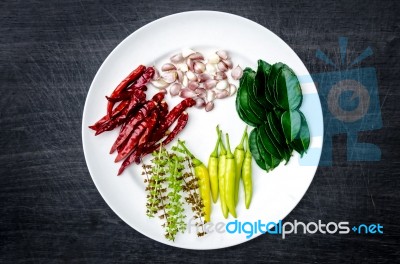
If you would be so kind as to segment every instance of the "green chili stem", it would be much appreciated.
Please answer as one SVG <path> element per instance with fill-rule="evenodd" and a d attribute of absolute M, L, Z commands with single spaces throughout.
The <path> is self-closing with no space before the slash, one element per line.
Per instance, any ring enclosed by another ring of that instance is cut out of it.
<path fill-rule="evenodd" d="M 211 154 L 211 157 L 216 157 L 217 159 L 218 155 L 218 149 L 220 142 L 221 134 L 219 132 L 219 125 L 217 125 L 216 130 L 217 128 L 218 137 L 214 150 Z"/>
<path fill-rule="evenodd" d="M 189 157 L 193 159 L 195 158 L 193 154 L 188 150 L 184 143 L 184 141 L 178 140 L 178 142 Z"/>
<path fill-rule="evenodd" d="M 242 136 L 240 143 L 237 147 L 238 149 L 243 150 L 244 150 L 244 141 L 247 134 L 247 130 L 248 126 L 246 124 L 245 129 Z"/>
<path fill-rule="evenodd" d="M 220 155 L 226 155 L 226 149 L 224 145 L 222 139 L 222 135 L 221 137 L 222 133 L 222 130 L 218 130 L 219 137 L 220 149 L 221 147 Z"/>
<path fill-rule="evenodd" d="M 227 143 L 226 141 L 227 147 L 227 158 L 233 158 L 233 155 L 230 148 L 229 136 L 227 132 L 226 135 L 226 139 Z"/>

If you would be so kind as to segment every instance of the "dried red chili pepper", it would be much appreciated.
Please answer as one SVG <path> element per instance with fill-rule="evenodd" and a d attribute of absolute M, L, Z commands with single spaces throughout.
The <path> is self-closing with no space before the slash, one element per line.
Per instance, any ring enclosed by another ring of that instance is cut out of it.
<path fill-rule="evenodd" d="M 151 127 L 150 124 L 146 129 L 144 133 L 142 135 L 138 143 L 138 145 L 136 149 L 127 156 L 127 157 L 122 164 L 119 170 L 117 175 L 120 175 L 125 169 L 128 166 L 135 161 L 135 157 L 136 157 L 135 153 L 141 149 L 145 144 L 149 137 L 152 130 L 154 129 L 156 122 L 154 122 Z"/>
<path fill-rule="evenodd" d="M 155 144 L 143 151 L 143 147 L 139 147 L 141 146 L 139 145 L 138 149 L 141 148 L 142 150 L 142 154 L 138 157 L 135 158 L 135 162 L 138 164 L 142 158 L 146 155 L 151 153 L 160 147 L 160 145 L 165 146 L 171 142 L 176 136 L 178 134 L 184 129 L 187 124 L 188 120 L 188 114 L 184 111 L 181 116 L 179 118 L 177 122 L 177 124 L 174 128 L 162 142 L 162 143 Z"/>
<path fill-rule="evenodd" d="M 145 99 L 146 96 L 144 92 L 140 90 L 134 90 L 134 95 L 129 102 L 129 103 L 123 110 L 120 115 L 116 116 L 115 118 L 111 119 L 104 124 L 100 127 L 98 129 L 95 134 L 95 135 L 99 135 L 105 131 L 109 131 L 120 125 L 126 120 L 128 116 L 137 106 L 142 104 Z"/>
<path fill-rule="evenodd" d="M 165 118 L 168 113 L 168 104 L 164 101 L 160 101 L 162 102 L 158 105 L 159 113 L 159 124 L 160 122 L 160 121 L 164 121 Z"/>
<path fill-rule="evenodd" d="M 153 101 L 148 101 L 140 108 L 136 114 L 131 117 L 129 121 L 125 123 L 125 125 L 123 129 L 122 128 L 118 137 L 114 143 L 110 151 L 111 155 L 129 136 L 138 123 L 140 123 L 145 117 L 149 115 L 149 113 L 157 107 L 156 103 Z"/>
<path fill-rule="evenodd" d="M 127 99 L 126 101 L 122 101 L 115 109 L 113 109 L 111 117 L 112 118 L 116 117 L 119 113 L 120 114 L 123 109 L 129 104 L 129 101 Z M 108 115 L 106 115 L 103 117 L 93 125 L 88 127 L 94 130 L 98 130 L 102 125 L 110 119 Z"/>
<path fill-rule="evenodd" d="M 118 154 L 115 160 L 115 162 L 117 162 L 123 159 L 127 156 L 135 149 L 138 144 L 142 134 L 146 131 L 146 129 L 152 130 L 155 125 L 157 121 L 157 112 L 153 111 L 149 117 L 142 121 L 132 133 L 125 146 Z"/>
<path fill-rule="evenodd" d="M 165 95 L 165 93 L 163 92 L 159 92 L 153 96 L 151 100 L 156 103 L 157 103 L 163 99 Z M 117 148 L 117 152 L 120 153 L 121 151 L 125 146 L 127 141 L 125 140 L 124 142 L 120 143 L 120 144 Z M 124 122 L 121 127 L 120 131 L 124 130 L 127 123 L 128 122 Z M 159 118 L 157 118 L 157 122 L 156 126 L 158 126 L 159 122 Z M 150 112 L 147 113 L 147 114 L 148 115 Z M 145 118 L 146 116 L 142 117 Z M 160 114 L 159 117 L 161 117 Z"/>
<path fill-rule="evenodd" d="M 117 86 L 109 97 L 112 98 L 116 97 L 123 91 L 132 83 L 138 79 L 145 72 L 146 68 L 145 66 L 141 65 L 140 65 L 133 71 Z M 107 107 L 107 113 L 109 117 L 111 117 L 114 104 L 115 103 L 109 101 Z"/>
<path fill-rule="evenodd" d="M 179 118 L 177 122 L 177 124 L 171 132 L 172 133 L 169 133 L 167 137 L 162 143 L 164 146 L 171 142 L 176 136 L 179 133 L 184 129 L 187 124 L 188 120 L 188 113 L 184 111 Z M 158 147 L 154 148 L 157 149 Z M 149 152 L 150 153 L 153 151 Z"/>
<path fill-rule="evenodd" d="M 163 123 L 161 123 L 157 130 L 157 132 L 153 134 L 148 145 L 150 146 L 154 144 L 162 138 L 167 130 L 178 118 L 182 113 L 184 111 L 189 107 L 190 107 L 196 104 L 195 100 L 191 98 L 188 98 L 183 100 L 172 109 L 167 115 Z"/>
<path fill-rule="evenodd" d="M 165 118 L 168 112 L 168 105 L 165 101 L 161 101 L 160 105 L 159 103 L 157 108 L 158 112 L 158 115 L 157 122 L 154 129 L 155 129 L 159 127 L 161 123 L 165 121 Z M 136 157 L 139 152 L 140 154 L 145 147 L 147 143 L 147 141 L 146 141 L 135 149 L 133 153 L 130 156 L 132 155 Z M 118 147 L 117 150 L 119 153 L 122 148 L 123 147 Z M 122 142 L 121 144 L 123 144 Z M 133 158 L 132 160 L 134 160 Z"/>
<path fill-rule="evenodd" d="M 135 156 L 133 159 L 136 163 L 140 163 L 140 160 L 147 154 L 152 152 L 151 149 L 155 144 L 165 136 L 166 132 L 171 125 L 175 122 L 188 107 L 195 105 L 195 100 L 188 98 L 183 100 L 170 111 L 165 118 L 165 119 L 157 128 L 157 132 L 153 133 L 148 142 L 139 151 L 135 151 Z"/>
<path fill-rule="evenodd" d="M 142 75 L 133 83 L 126 89 L 128 90 L 143 89 L 144 86 L 150 81 L 153 76 L 154 75 L 155 71 L 153 67 L 148 67 Z"/>
<path fill-rule="evenodd" d="M 130 90 L 132 91 L 127 91 L 121 92 L 118 96 L 114 97 L 111 97 L 105 96 L 107 100 L 114 103 L 125 100 L 129 100 L 133 95 L 135 90 Z M 138 89 L 140 90 L 144 92 L 148 88 L 146 86 L 142 86 L 146 88 L 146 89 Z"/>
<path fill-rule="evenodd" d="M 162 126 L 163 129 L 168 129 L 188 107 L 191 107 L 195 105 L 196 103 L 197 102 L 193 99 L 191 98 L 187 98 L 183 100 L 177 105 L 167 114 L 166 119 Z"/>
<path fill-rule="evenodd" d="M 160 92 L 156 94 L 152 97 L 152 99 L 151 100 L 156 102 L 159 103 L 164 99 L 165 95 L 165 93 L 164 92 Z"/>

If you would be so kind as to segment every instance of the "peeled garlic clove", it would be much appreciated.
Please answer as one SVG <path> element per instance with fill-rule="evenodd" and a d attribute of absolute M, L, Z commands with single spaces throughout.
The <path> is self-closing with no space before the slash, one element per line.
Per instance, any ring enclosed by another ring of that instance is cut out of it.
<path fill-rule="evenodd" d="M 176 70 L 176 68 L 174 64 L 170 63 L 165 63 L 167 64 L 162 65 L 161 70 L 163 71 L 167 71 Z"/>
<path fill-rule="evenodd" d="M 212 110 L 213 110 L 214 106 L 214 102 L 208 102 L 205 106 L 205 111 L 208 112 Z"/>
<path fill-rule="evenodd" d="M 177 78 L 178 82 L 182 83 L 184 74 L 183 73 L 181 70 L 177 70 L 176 72 L 177 74 Z"/>
<path fill-rule="evenodd" d="M 193 67 L 195 72 L 199 74 L 204 72 L 205 71 L 205 67 L 204 63 L 197 61 L 194 63 L 194 67 Z"/>
<path fill-rule="evenodd" d="M 220 71 L 224 72 L 228 70 L 228 68 L 223 61 L 222 61 L 218 63 L 217 66 Z"/>
<path fill-rule="evenodd" d="M 198 52 L 196 52 L 194 53 L 189 56 L 190 59 L 195 60 L 204 60 L 204 56 L 200 53 Z"/>
<path fill-rule="evenodd" d="M 170 88 L 170 92 L 171 96 L 175 96 L 179 94 L 181 90 L 182 86 L 182 85 L 178 83 L 173 83 L 175 84 L 172 84 Z"/>
<path fill-rule="evenodd" d="M 177 68 L 183 72 L 187 72 L 188 71 L 188 67 L 186 63 L 181 63 L 177 65 Z"/>
<path fill-rule="evenodd" d="M 171 62 L 176 63 L 182 62 L 184 58 L 183 57 L 181 53 L 177 54 L 171 57 L 170 60 Z"/>
<path fill-rule="evenodd" d="M 229 87 L 229 83 L 225 80 L 221 80 L 223 81 L 219 81 L 216 86 L 216 89 L 219 90 L 224 90 L 228 88 Z"/>
<path fill-rule="evenodd" d="M 242 68 L 238 65 L 232 70 L 231 75 L 234 80 L 238 80 L 242 77 L 243 73 L 243 72 Z"/>
<path fill-rule="evenodd" d="M 176 81 L 177 77 L 177 75 L 176 71 L 171 71 L 164 73 L 162 76 L 162 77 L 164 80 L 166 82 L 170 84 Z"/>
<path fill-rule="evenodd" d="M 235 94 L 237 90 L 237 88 L 234 84 L 230 84 L 229 87 L 229 96 L 231 96 Z"/>
<path fill-rule="evenodd" d="M 197 97 L 199 98 L 194 98 L 194 99 L 196 102 L 195 107 L 198 108 L 203 108 L 205 106 L 205 102 L 204 99 Z"/>
<path fill-rule="evenodd" d="M 211 77 L 211 76 L 205 73 L 202 73 L 198 75 L 198 81 L 201 83 L 206 81 L 212 78 Z"/>
<path fill-rule="evenodd" d="M 227 90 L 221 90 L 223 91 L 218 91 L 216 94 L 216 98 L 218 99 L 222 99 L 228 97 L 229 95 L 229 91 Z"/>
<path fill-rule="evenodd" d="M 233 64 L 231 60 L 229 59 L 225 60 L 223 60 L 223 63 L 229 68 L 227 69 L 232 69 L 233 68 Z"/>
<path fill-rule="evenodd" d="M 211 102 L 215 99 L 216 95 L 215 91 L 209 90 L 208 89 L 206 96 L 206 98 L 207 102 Z"/>
<path fill-rule="evenodd" d="M 214 88 L 217 84 L 217 80 L 209 79 L 210 80 L 206 80 L 204 83 L 205 90 L 206 89 L 208 90 Z"/>
<path fill-rule="evenodd" d="M 227 74 L 226 76 L 225 72 L 217 72 L 215 76 L 215 80 L 223 80 L 227 79 Z"/>
<path fill-rule="evenodd" d="M 208 59 L 208 63 L 215 64 L 216 64 L 220 61 L 220 57 L 215 53 L 213 53 Z"/>
<path fill-rule="evenodd" d="M 192 71 L 188 71 L 186 74 L 187 77 L 189 81 L 197 81 L 197 76 Z"/>
<path fill-rule="evenodd" d="M 205 97 L 206 95 L 206 90 L 203 88 L 199 88 L 195 89 L 195 92 L 200 96 L 201 94 L 201 97 Z"/>
<path fill-rule="evenodd" d="M 154 67 L 153 66 L 154 72 L 152 79 L 153 80 L 158 80 L 160 78 L 160 74 L 158 70 Z"/>
<path fill-rule="evenodd" d="M 183 90 L 182 88 L 179 94 L 180 97 L 185 98 L 193 98 L 197 96 L 197 94 L 193 91 L 187 88 L 183 88 Z"/>
<path fill-rule="evenodd" d="M 206 100 L 206 94 L 205 93 L 201 93 L 197 95 L 199 96 L 198 97 L 203 99 Z"/>
<path fill-rule="evenodd" d="M 194 71 L 194 61 L 189 58 L 186 59 L 186 64 L 188 68 L 190 71 Z"/>
<path fill-rule="evenodd" d="M 181 53 L 183 57 L 184 58 L 189 57 L 187 56 L 191 56 L 190 55 L 195 53 L 195 51 L 192 51 L 194 50 L 188 48 L 184 48 L 183 50 L 182 48 L 182 53 Z"/>
<path fill-rule="evenodd" d="M 229 57 L 228 53 L 224 50 L 219 50 L 221 51 L 217 51 L 216 54 L 223 60 L 227 60 Z"/>
<path fill-rule="evenodd" d="M 198 82 L 190 81 L 187 86 L 187 88 L 188 88 L 193 91 L 197 89 L 199 87 L 199 83 Z"/>
<path fill-rule="evenodd" d="M 185 74 L 182 81 L 182 86 L 185 87 L 187 87 L 189 81 L 188 80 L 187 76 Z"/>
<path fill-rule="evenodd" d="M 215 64 L 213 64 L 207 63 L 206 66 L 206 71 L 211 74 L 214 74 L 217 70 L 217 68 Z"/>
<path fill-rule="evenodd" d="M 151 83 L 153 86 L 159 89 L 161 89 L 165 88 L 170 85 L 170 84 L 161 78 L 159 79 L 151 82 Z"/>

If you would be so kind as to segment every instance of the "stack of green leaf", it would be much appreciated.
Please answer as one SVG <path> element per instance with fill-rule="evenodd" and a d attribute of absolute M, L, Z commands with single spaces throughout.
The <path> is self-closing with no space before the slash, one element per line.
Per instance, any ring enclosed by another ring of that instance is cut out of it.
<path fill-rule="evenodd" d="M 306 119 L 302 112 L 299 109 L 302 103 L 303 97 L 299 81 L 292 69 L 285 64 L 279 62 L 271 65 L 262 60 L 258 60 L 258 64 L 257 73 L 250 68 L 246 68 L 241 79 L 236 100 L 236 109 L 241 119 L 249 125 L 255 127 L 250 134 L 249 139 L 249 143 L 250 149 L 255 160 L 259 167 L 267 171 L 271 170 L 278 166 L 282 160 L 288 162 L 294 149 L 302 156 L 308 149 L 310 142 L 310 135 Z"/>

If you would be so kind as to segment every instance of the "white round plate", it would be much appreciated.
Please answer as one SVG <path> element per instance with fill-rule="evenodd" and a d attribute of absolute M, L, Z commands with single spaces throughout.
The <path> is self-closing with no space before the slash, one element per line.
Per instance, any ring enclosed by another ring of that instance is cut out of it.
<path fill-rule="evenodd" d="M 235 64 L 256 69 L 258 59 L 262 59 L 270 63 L 283 62 L 289 65 L 298 76 L 309 76 L 307 69 L 292 49 L 274 33 L 254 22 L 236 15 L 211 11 L 195 11 L 171 15 L 157 20 L 141 28 L 129 36 L 116 47 L 100 67 L 92 83 L 86 101 L 83 114 L 82 133 L 84 153 L 91 176 L 97 188 L 107 203 L 119 217 L 137 231 L 152 239 L 172 246 L 191 249 L 214 249 L 227 247 L 239 244 L 249 240 L 244 233 L 212 232 L 203 237 L 197 237 L 194 227 L 183 234 L 178 234 L 174 243 L 165 239 L 161 220 L 157 218 L 149 219 L 146 215 L 146 193 L 140 166 L 132 165 L 120 176 L 116 176 L 121 163 L 114 163 L 115 154 L 109 156 L 109 150 L 118 134 L 118 129 L 94 137 L 94 131 L 87 128 L 105 114 L 106 104 L 105 95 L 109 95 L 122 79 L 140 64 L 149 66 L 154 65 L 158 68 L 172 56 L 185 47 L 189 47 L 206 55 L 221 49 L 227 50 Z M 249 210 L 245 209 L 242 188 L 237 209 L 238 216 L 237 220 L 241 222 L 254 222 L 260 220 L 264 223 L 276 222 L 286 217 L 294 208 L 304 195 L 310 184 L 316 171 L 322 148 L 323 123 L 321 106 L 314 83 L 310 78 L 303 78 L 311 82 L 301 84 L 304 96 L 302 109 L 308 121 L 312 138 L 309 152 L 301 158 L 295 153 L 288 164 L 281 163 L 279 167 L 269 173 L 265 173 L 253 162 L 253 200 Z M 188 109 L 189 123 L 178 137 L 186 141 L 188 147 L 200 160 L 207 163 L 216 141 L 216 125 L 219 124 L 222 130 L 229 133 L 232 151 L 239 142 L 246 124 L 238 118 L 235 108 L 235 95 L 230 98 L 217 101 L 214 110 L 210 112 L 193 108 Z M 212 207 L 212 223 L 222 222 L 226 224 L 234 220 L 231 215 L 228 219 L 223 219 L 219 201 Z M 171 107 L 179 101 L 167 95 L 166 100 Z M 148 93 L 150 97 L 157 89 L 150 87 Z M 251 239 L 261 234 L 257 232 Z"/>

